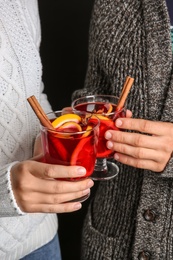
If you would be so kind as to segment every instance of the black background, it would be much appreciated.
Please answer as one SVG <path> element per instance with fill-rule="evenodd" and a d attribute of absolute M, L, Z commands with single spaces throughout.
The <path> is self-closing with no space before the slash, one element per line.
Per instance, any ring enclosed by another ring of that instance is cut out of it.
<path fill-rule="evenodd" d="M 45 91 L 54 110 L 58 110 L 66 106 L 70 106 L 71 100 L 71 95 L 74 90 L 83 87 L 87 65 L 88 49 L 88 32 L 93 0 L 39 0 L 39 5 L 42 33 L 42 41 L 40 50 L 43 66 L 43 81 L 45 85 Z M 58 214 L 59 222 L 59 232 L 60 244 L 62 252 L 62 256 L 63 260 L 76 260 L 80 259 L 80 241 L 81 232 L 84 216 L 85 216 L 89 200 L 84 202 L 81 210 L 73 213 Z"/>
<path fill-rule="evenodd" d="M 40 15 L 42 30 L 42 35 L 41 54 L 43 65 L 43 79 L 45 86 L 45 91 L 48 95 L 49 100 L 53 107 L 53 109 L 60 109 L 65 106 L 70 105 L 71 101 L 71 93 L 76 89 L 83 87 L 87 64 L 88 51 L 88 34 L 90 18 L 92 8 L 93 0 L 39 0 Z"/>

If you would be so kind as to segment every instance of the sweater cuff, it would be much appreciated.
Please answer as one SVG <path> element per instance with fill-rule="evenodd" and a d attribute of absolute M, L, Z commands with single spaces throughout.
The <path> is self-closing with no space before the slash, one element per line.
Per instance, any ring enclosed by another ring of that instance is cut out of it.
<path fill-rule="evenodd" d="M 24 215 L 27 213 L 22 212 L 20 208 L 18 206 L 13 193 L 11 183 L 10 177 L 10 173 L 12 166 L 19 162 L 17 161 L 14 162 L 9 164 L 2 168 L 1 167 L 0 174 L 0 217 L 10 217 L 15 216 Z"/>

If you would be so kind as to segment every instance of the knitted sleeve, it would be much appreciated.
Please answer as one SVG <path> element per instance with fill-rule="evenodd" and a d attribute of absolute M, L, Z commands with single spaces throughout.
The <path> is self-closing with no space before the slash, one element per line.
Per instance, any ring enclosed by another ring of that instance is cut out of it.
<path fill-rule="evenodd" d="M 87 73 L 85 81 L 85 85 L 83 89 L 75 91 L 72 96 L 73 100 L 83 95 L 87 95 L 96 93 L 101 94 L 113 94 L 118 96 L 126 76 L 130 75 L 136 79 L 127 101 L 127 106 L 133 113 L 133 118 L 142 118 L 151 120 L 173 122 L 172 116 L 173 114 L 173 81 L 171 81 L 172 69 L 172 54 L 170 38 L 170 27 L 166 5 L 161 3 L 155 7 L 151 1 L 149 5 L 145 6 L 142 12 L 141 1 L 133 1 L 134 6 L 121 1 L 112 1 L 112 6 L 107 6 L 104 1 L 95 1 L 93 13 L 93 17 L 90 28 L 89 56 Z M 156 176 L 166 178 L 173 178 L 173 158 L 171 158 L 167 166 L 161 175 L 156 172 Z M 153 14 L 154 12 L 159 22 L 155 22 Z M 160 33 L 158 36 L 158 30 Z"/>
<path fill-rule="evenodd" d="M 12 191 L 10 177 L 10 171 L 11 167 L 17 162 L 12 162 L 14 163 L 8 164 L 0 168 L 0 217 L 15 216 L 22 215 L 24 214 L 20 209 L 17 204 Z"/>
<path fill-rule="evenodd" d="M 10 172 L 11 168 L 16 162 L 26 160 L 32 157 L 33 146 L 35 138 L 39 131 L 39 122 L 27 101 L 27 97 L 34 94 L 40 102 L 46 112 L 50 111 L 50 107 L 46 95 L 42 93 L 43 89 L 43 86 L 41 78 L 42 74 L 42 67 L 38 48 L 40 40 L 40 34 L 39 19 L 37 10 L 36 1 L 0 1 L 0 112 L 0 196 L 0 217 L 4 217 L 17 216 L 23 214 L 17 205 L 12 191 L 10 179 Z"/>

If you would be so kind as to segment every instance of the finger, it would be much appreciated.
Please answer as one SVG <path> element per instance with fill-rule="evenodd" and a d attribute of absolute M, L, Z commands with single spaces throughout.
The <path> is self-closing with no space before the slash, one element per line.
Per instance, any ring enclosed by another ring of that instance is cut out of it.
<path fill-rule="evenodd" d="M 109 140 L 111 141 L 107 144 L 109 149 L 112 149 L 111 146 L 116 150 L 116 144 L 118 143 L 122 144 L 126 144 L 137 147 L 149 148 L 156 149 L 160 149 L 162 141 L 160 143 L 158 137 L 154 136 L 149 136 L 141 134 L 135 133 L 130 133 L 121 131 L 117 131 L 109 130 L 105 133 L 105 137 L 108 141 Z M 114 145 L 113 142 L 116 142 Z M 165 144 L 164 145 L 165 147 Z"/>
<path fill-rule="evenodd" d="M 32 161 L 28 161 L 27 166 L 25 165 L 27 164 L 22 164 L 25 169 L 22 170 L 26 170 L 26 167 L 28 167 L 28 169 L 27 170 L 31 172 L 34 176 L 41 178 L 54 178 L 52 179 L 59 178 L 68 178 L 81 177 L 85 175 L 86 174 L 86 170 L 84 167 L 78 166 L 70 166 L 56 165 L 43 163 Z"/>
<path fill-rule="evenodd" d="M 108 141 L 107 147 L 108 145 L 108 148 L 116 152 L 139 159 L 145 159 L 152 160 L 158 162 L 164 162 L 167 157 L 169 157 L 170 156 L 166 153 L 160 150 L 156 150 L 140 147 L 136 147 L 123 144 L 115 143 L 111 143 L 110 145 Z"/>
<path fill-rule="evenodd" d="M 68 203 L 57 204 L 59 205 L 53 204 L 35 204 L 31 205 L 29 209 L 22 210 L 25 212 L 32 213 L 58 213 L 73 212 L 78 210 L 81 209 L 82 205 L 80 202 L 66 202 Z"/>
<path fill-rule="evenodd" d="M 47 180 L 43 179 L 35 178 L 32 185 L 32 191 L 49 194 L 59 194 L 76 192 L 85 190 L 92 187 L 94 184 L 94 183 L 91 179 L 87 179 L 80 181 L 71 181 L 53 180 Z M 31 190 L 30 183 L 26 184 L 25 185 L 25 190 Z"/>
<path fill-rule="evenodd" d="M 132 116 L 132 112 L 130 110 L 126 110 L 126 116 L 127 118 L 131 118 Z"/>
<path fill-rule="evenodd" d="M 157 172 L 160 172 L 164 170 L 165 166 L 166 165 L 152 160 L 138 159 L 137 159 L 133 157 L 122 154 L 116 153 L 114 155 L 114 159 L 124 164 L 137 168 L 141 169 L 145 169 Z"/>
<path fill-rule="evenodd" d="M 165 131 L 167 132 L 170 126 L 170 123 L 162 122 L 158 122 L 141 119 L 127 118 L 120 118 L 122 119 L 117 119 L 115 123 L 118 128 L 120 128 L 130 130 L 138 131 L 142 133 L 144 133 L 156 135 L 165 135 Z"/>
<path fill-rule="evenodd" d="M 22 203 L 27 206 L 26 207 L 27 209 L 28 205 L 37 204 L 45 204 L 56 205 L 70 201 L 74 200 L 79 199 L 89 194 L 90 194 L 90 189 L 86 189 L 86 190 L 74 192 L 69 193 L 51 194 L 40 193 L 36 192 L 32 193 L 32 197 L 31 195 L 28 199 L 27 193 L 25 196 L 26 196 L 26 201 L 23 196 L 23 201 L 27 203 Z"/>

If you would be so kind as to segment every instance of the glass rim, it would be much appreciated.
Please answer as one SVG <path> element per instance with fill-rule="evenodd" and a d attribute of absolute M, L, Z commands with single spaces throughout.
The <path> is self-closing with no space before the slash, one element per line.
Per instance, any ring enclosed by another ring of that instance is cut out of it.
<path fill-rule="evenodd" d="M 94 131 L 96 128 L 100 126 L 100 119 L 95 115 L 94 115 L 97 121 L 98 122 L 94 124 L 91 129 L 80 131 L 72 132 L 65 132 L 59 131 L 55 129 L 55 130 L 48 127 L 44 126 L 41 124 L 40 123 L 40 128 L 41 130 L 45 130 L 50 132 L 53 133 L 57 133 L 63 136 L 69 135 L 73 136 L 74 135 L 80 135 L 85 133 Z M 47 115 L 47 116 L 51 114 L 61 113 L 64 110 L 54 110 L 56 111 L 51 111 L 45 114 Z M 79 113 L 84 114 L 92 114 L 84 111 L 83 111 L 78 111 Z M 71 113 L 72 114 L 74 114 L 72 110 Z M 92 115 L 93 117 L 93 114 Z"/>
<path fill-rule="evenodd" d="M 119 97 L 118 96 L 103 94 L 92 94 L 94 95 L 90 95 L 82 96 L 73 100 L 71 104 L 71 106 L 74 112 L 76 111 L 81 112 L 83 111 L 75 109 L 74 104 L 76 102 L 81 99 L 84 99 L 96 97 L 104 97 L 117 98 L 118 101 L 119 99 Z M 107 113 L 98 113 L 98 115 L 102 115 L 111 116 L 116 113 L 115 112 L 114 110 L 113 112 Z M 126 107 L 125 106 L 123 107 L 116 112 L 119 113 L 123 111 L 124 110 L 126 110 Z M 87 102 L 87 99 L 86 102 L 86 103 L 89 103 L 94 102 L 94 98 L 93 101 L 91 101 Z M 108 103 L 112 103 L 110 104 L 116 105 L 116 104 L 112 102 L 106 102 Z M 93 114 L 95 113 L 92 114 L 97 115 L 97 113 Z M 93 112 L 89 112 L 87 113 L 91 113 Z M 101 100 L 100 102 L 102 102 Z M 78 103 L 77 105 L 79 105 Z"/>

